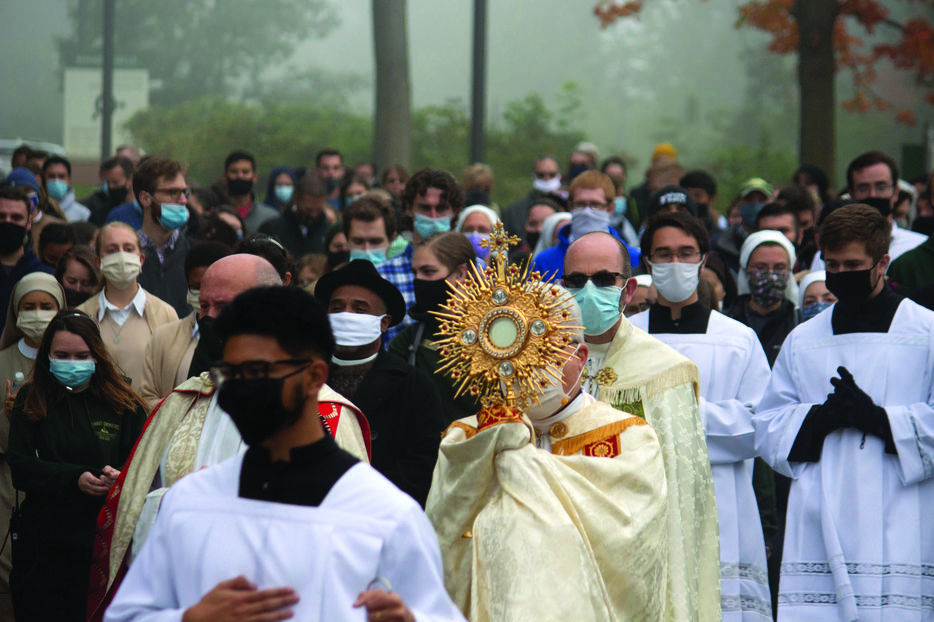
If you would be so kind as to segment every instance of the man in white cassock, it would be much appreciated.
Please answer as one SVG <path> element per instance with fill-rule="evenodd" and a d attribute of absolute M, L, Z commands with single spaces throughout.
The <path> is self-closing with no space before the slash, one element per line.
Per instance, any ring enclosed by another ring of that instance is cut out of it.
<path fill-rule="evenodd" d="M 658 292 L 658 302 L 646 311 L 630 318 L 632 324 L 667 344 L 697 364 L 700 376 L 700 416 L 704 426 L 717 501 L 720 536 L 721 607 L 723 620 L 751 622 L 772 620 L 772 613 L 764 538 L 753 483 L 755 436 L 752 421 L 753 410 L 768 383 L 770 371 L 766 356 L 754 331 L 741 323 L 708 308 L 698 301 L 697 288 L 705 254 L 709 251 L 709 239 L 702 223 L 688 214 L 661 214 L 651 221 L 643 234 L 642 248 Z"/>
<path fill-rule="evenodd" d="M 212 371 L 219 384 L 218 404 L 228 413 L 249 448 L 244 454 L 185 476 L 166 493 L 153 529 L 104 616 L 110 622 L 180 619 L 188 621 L 229 620 L 246 613 L 258 619 L 415 621 L 420 620 L 464 620 L 444 589 L 440 552 L 430 524 L 418 505 L 365 463 L 340 448 L 324 429 L 318 408 L 318 393 L 325 381 L 334 345 L 325 310 L 307 293 L 296 288 L 267 287 L 248 290 L 226 306 L 215 325 L 223 344 L 223 362 Z"/>
<path fill-rule="evenodd" d="M 850 205 L 832 212 L 821 225 L 819 240 L 827 271 L 826 285 L 839 302 L 798 327 L 786 338 L 754 420 L 758 452 L 775 470 L 792 478 L 788 504 L 778 607 L 779 621 L 826 621 L 920 622 L 934 620 L 934 478 L 934 393 L 931 386 L 934 367 L 934 313 L 894 293 L 885 282 L 892 226 L 876 209 L 863 205 Z"/>
<path fill-rule="evenodd" d="M 615 621 L 659 621 L 666 609 L 667 499 L 664 466 L 656 433 L 643 419 L 596 401 L 581 389 L 580 379 L 587 355 L 581 330 L 576 331 L 565 351 L 570 355 L 559 375 L 544 390 L 540 402 L 527 407 L 524 413 L 501 406 L 483 409 L 478 415 L 453 422 L 444 435 L 426 508 L 444 551 L 445 582 L 453 599 L 472 622 L 504 622 L 534 620 Z M 573 324 L 580 325 L 580 310 L 570 297 L 566 304 Z"/>
<path fill-rule="evenodd" d="M 582 236 L 569 246 L 565 258 L 563 282 L 580 306 L 585 344 L 588 350 L 582 383 L 584 391 L 621 412 L 635 414 L 651 425 L 659 440 L 668 489 L 667 531 L 668 551 L 666 601 L 662 619 L 671 622 L 715 622 L 720 620 L 720 560 L 716 500 L 703 428 L 698 410 L 698 371 L 696 365 L 678 352 L 630 323 L 621 311 L 632 301 L 637 282 L 631 278 L 628 251 L 613 236 L 599 231 Z"/>

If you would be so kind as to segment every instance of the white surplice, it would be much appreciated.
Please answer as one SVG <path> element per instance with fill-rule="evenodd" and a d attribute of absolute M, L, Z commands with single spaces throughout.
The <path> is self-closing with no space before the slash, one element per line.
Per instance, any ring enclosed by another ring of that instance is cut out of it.
<path fill-rule="evenodd" d="M 105 616 L 105 622 L 146 622 L 180 620 L 185 609 L 193 605 L 220 582 L 242 575 L 261 589 L 292 586 L 301 600 L 293 607 L 295 621 L 365 621 L 366 609 L 351 607 L 357 597 L 375 578 L 382 578 L 401 596 L 418 621 L 460 621 L 464 619 L 445 591 L 439 547 L 433 529 L 418 505 L 367 464 L 356 464 L 337 481 L 318 508 L 245 499 L 238 496 L 242 455 L 185 477 L 168 490 L 149 538 L 126 576 Z"/>
<path fill-rule="evenodd" d="M 721 580 L 721 608 L 724 621 L 771 621 L 771 606 L 764 541 L 758 508 L 752 484 L 755 442 L 752 414 L 769 380 L 769 366 L 760 342 L 752 329 L 716 311 L 711 311 L 706 334 L 651 333 L 654 337 L 672 347 L 697 365 L 700 379 L 700 413 L 705 431 L 717 503 L 720 534 Z M 629 318 L 633 325 L 648 332 L 649 310 Z"/>
<path fill-rule="evenodd" d="M 934 367 L 934 314 L 906 299 L 899 306 L 888 333 L 858 333 L 833 336 L 831 320 L 834 306 L 799 326 L 788 336 L 774 367 L 772 378 L 754 419 L 758 451 L 777 471 L 793 478 L 788 503 L 779 602 L 779 620 L 794 621 L 928 622 L 934 620 L 934 407 L 931 372 Z M 837 366 L 844 366 L 853 374 L 856 384 L 886 410 L 898 455 L 885 454 L 883 440 L 853 428 L 839 429 L 826 436 L 819 462 L 792 463 L 787 460 L 805 416 L 813 405 L 823 403 L 834 389 L 829 380 L 837 375 Z"/>

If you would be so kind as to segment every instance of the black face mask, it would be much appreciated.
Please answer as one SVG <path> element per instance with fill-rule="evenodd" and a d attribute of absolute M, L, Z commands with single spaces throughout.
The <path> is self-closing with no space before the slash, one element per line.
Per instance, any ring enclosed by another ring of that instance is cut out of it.
<path fill-rule="evenodd" d="M 223 346 L 213 326 L 214 318 L 206 315 L 197 319 L 199 330 L 199 339 L 193 354 L 189 370 L 189 377 L 200 375 L 203 371 L 208 371 L 214 363 L 221 359 L 223 355 Z"/>
<path fill-rule="evenodd" d="M 233 196 L 242 196 L 250 194 L 253 189 L 253 179 L 244 179 L 240 178 L 236 179 L 227 178 L 227 185 L 229 194 Z"/>
<path fill-rule="evenodd" d="M 108 188 L 108 194 L 110 198 L 112 206 L 118 206 L 123 204 L 127 198 L 128 190 L 126 187 L 114 188 L 110 187 L 112 188 Z"/>
<path fill-rule="evenodd" d="M 432 280 L 415 279 L 413 282 L 415 298 L 418 311 L 424 312 L 441 310 L 441 306 L 447 302 L 451 289 L 446 279 Z"/>
<path fill-rule="evenodd" d="M 569 167 L 568 174 L 569 179 L 573 179 L 584 172 L 590 170 L 589 166 L 585 164 L 573 164 Z"/>
<path fill-rule="evenodd" d="M 339 187 L 341 179 L 337 178 L 326 178 L 325 180 L 326 188 L 329 195 Z"/>
<path fill-rule="evenodd" d="M 306 369 L 302 367 L 286 377 L 255 380 L 233 379 L 225 381 L 221 387 L 218 397 L 218 404 L 232 419 L 246 444 L 252 447 L 260 444 L 279 430 L 297 421 L 301 415 L 301 405 L 295 410 L 289 410 L 282 404 L 282 394 L 285 378 Z"/>
<path fill-rule="evenodd" d="M 890 198 L 875 197 L 869 197 L 857 202 L 865 204 L 878 210 L 882 216 L 887 217 L 891 214 L 892 209 L 891 200 Z"/>
<path fill-rule="evenodd" d="M 344 251 L 328 252 L 328 266 L 333 269 L 342 264 L 350 261 L 350 253 L 349 249 Z"/>
<path fill-rule="evenodd" d="M 66 304 L 69 307 L 76 307 L 86 301 L 91 295 L 91 294 L 68 288 L 64 288 Z"/>
<path fill-rule="evenodd" d="M 526 231 L 526 237 L 529 249 L 534 249 L 541 236 L 541 232 L 530 232 Z"/>
<path fill-rule="evenodd" d="M 863 270 L 833 272 L 827 271 L 825 284 L 828 290 L 843 304 L 849 306 L 858 306 L 865 302 L 877 284 L 872 282 L 872 272 L 877 264 L 873 264 L 871 268 Z"/>
<path fill-rule="evenodd" d="M 23 247 L 26 233 L 26 227 L 11 222 L 2 222 L 0 225 L 0 255 L 8 255 Z"/>

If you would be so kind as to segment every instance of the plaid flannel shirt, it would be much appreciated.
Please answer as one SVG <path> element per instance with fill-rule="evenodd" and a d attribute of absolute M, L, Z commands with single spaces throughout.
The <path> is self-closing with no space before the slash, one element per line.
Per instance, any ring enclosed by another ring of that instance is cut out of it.
<path fill-rule="evenodd" d="M 415 303 L 414 284 L 414 273 L 412 269 L 412 260 L 414 248 L 410 243 L 403 252 L 395 257 L 381 264 L 377 269 L 381 276 L 397 287 L 403 296 L 407 311 Z M 402 322 L 386 331 L 382 347 L 387 348 L 392 339 L 397 335 L 407 326 L 416 323 L 407 313 Z"/>

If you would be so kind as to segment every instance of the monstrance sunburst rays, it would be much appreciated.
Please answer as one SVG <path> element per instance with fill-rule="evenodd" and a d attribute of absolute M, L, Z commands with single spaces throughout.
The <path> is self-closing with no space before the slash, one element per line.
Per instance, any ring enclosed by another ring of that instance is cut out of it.
<path fill-rule="evenodd" d="M 559 373 L 569 355 L 566 350 L 576 326 L 566 306 L 569 295 L 563 289 L 542 281 L 541 274 L 521 269 L 506 262 L 509 246 L 519 243 L 519 238 L 505 233 L 501 223 L 497 223 L 491 236 L 480 244 L 490 250 L 490 266 L 481 271 L 472 265 L 466 282 L 453 292 L 441 311 L 431 312 L 441 320 L 439 346 L 441 365 L 436 372 L 444 372 L 456 382 L 458 396 L 465 392 L 480 400 L 485 408 L 500 403 L 523 410 L 538 399 L 540 393 Z"/>

